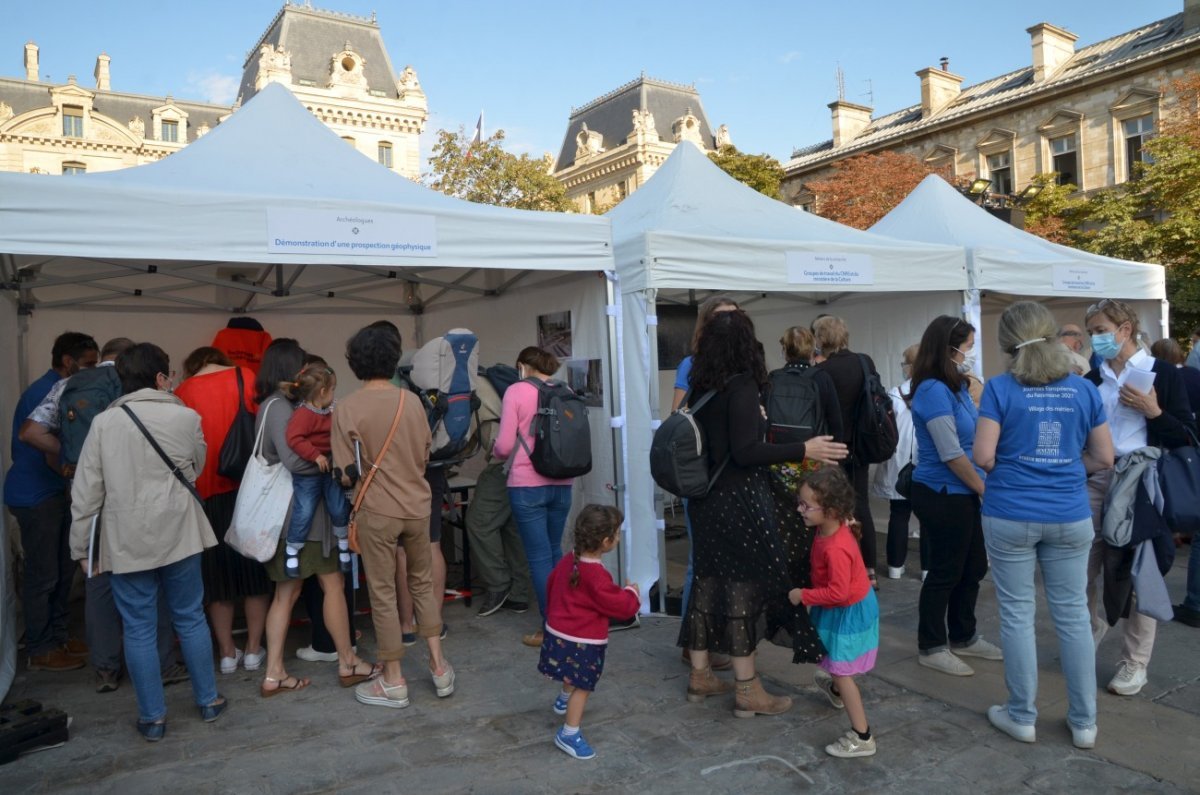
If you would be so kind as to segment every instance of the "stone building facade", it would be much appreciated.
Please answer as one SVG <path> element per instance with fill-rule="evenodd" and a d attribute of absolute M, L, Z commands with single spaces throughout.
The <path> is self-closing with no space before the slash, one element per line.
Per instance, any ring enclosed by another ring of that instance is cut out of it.
<path fill-rule="evenodd" d="M 25 77 L 0 77 L 0 170 L 65 175 L 114 170 L 156 161 L 203 136 L 269 82 L 283 82 L 309 110 L 358 150 L 404 176 L 415 178 L 420 174 L 419 136 L 428 117 L 427 100 L 411 65 L 395 76 L 376 19 L 330 12 L 288 2 L 283 6 L 247 57 L 237 99 L 231 106 L 116 91 L 111 88 L 111 56 L 102 53 L 96 60 L 94 87 L 81 86 L 73 75 L 63 84 L 42 80 L 39 48 L 33 41 L 24 46 Z"/>
<path fill-rule="evenodd" d="M 713 151 L 731 142 L 725 125 L 712 130 L 695 87 L 649 78 L 644 75 L 572 111 L 561 150 L 551 166 L 553 175 L 565 185 L 567 195 L 583 213 L 602 211 L 614 205 L 648 180 L 681 141 L 690 141 L 706 151 Z"/>
<path fill-rule="evenodd" d="M 1200 0 L 1184 0 L 1184 12 L 1078 49 L 1074 34 L 1046 22 L 1029 28 L 1032 58 L 1026 67 L 962 89 L 963 78 L 950 71 L 948 62 L 918 71 L 921 103 L 874 118 L 871 107 L 839 100 L 832 103 L 832 139 L 795 151 L 784 167 L 783 195 L 787 202 L 812 210 L 817 199 L 805 184 L 830 176 L 832 164 L 857 154 L 893 151 L 914 155 L 933 168 L 944 169 L 959 180 L 990 179 L 989 193 L 1012 196 L 1021 193 L 1036 175 L 1055 172 L 1060 182 L 1087 192 L 1129 181 L 1142 154 L 1141 144 L 1157 130 L 1165 108 L 1164 95 L 1171 81 L 1200 69 Z"/>

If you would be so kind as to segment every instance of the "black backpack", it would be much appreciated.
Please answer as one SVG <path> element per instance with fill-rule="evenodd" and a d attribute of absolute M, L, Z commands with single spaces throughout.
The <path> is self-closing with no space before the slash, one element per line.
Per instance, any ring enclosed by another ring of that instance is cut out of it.
<path fill-rule="evenodd" d="M 807 365 L 790 364 L 769 374 L 765 404 L 769 426 L 767 441 L 776 444 L 805 442 L 814 437 L 827 434 L 828 428 L 817 380 L 818 370 Z"/>
<path fill-rule="evenodd" d="M 695 416 L 716 394 L 717 390 L 710 390 L 699 399 L 695 406 L 689 407 L 687 403 L 693 391 L 689 388 L 680 405 L 655 431 L 650 449 L 650 469 L 653 480 L 665 491 L 682 498 L 701 498 L 706 496 L 728 462 L 727 455 L 714 472 L 710 471 L 706 436 L 703 429 L 695 420 Z"/>
<path fill-rule="evenodd" d="M 61 457 L 64 463 L 74 465 L 78 463 L 84 442 L 94 418 L 122 394 L 121 382 L 114 365 L 105 365 L 79 371 L 70 377 L 59 399 Z"/>
<path fill-rule="evenodd" d="M 538 411 L 532 425 L 533 442 L 532 450 L 521 434 L 517 434 L 518 441 L 528 455 L 535 471 L 548 478 L 561 479 L 578 477 L 590 471 L 592 467 L 590 426 L 587 407 L 582 397 L 565 384 L 558 381 L 545 382 L 536 378 L 524 379 L 538 390 Z"/>
<path fill-rule="evenodd" d="M 882 463 L 889 460 L 895 453 L 898 443 L 898 431 L 892 401 L 883 385 L 879 376 L 868 367 L 866 358 L 861 354 L 857 354 L 863 373 L 863 389 L 855 419 L 851 447 L 851 454 L 855 462 L 861 465 Z"/>

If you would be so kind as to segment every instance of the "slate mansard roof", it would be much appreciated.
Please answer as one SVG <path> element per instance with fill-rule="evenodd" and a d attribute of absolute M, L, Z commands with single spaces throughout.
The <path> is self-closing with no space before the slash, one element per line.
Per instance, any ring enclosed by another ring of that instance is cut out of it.
<path fill-rule="evenodd" d="M 602 134 L 604 150 L 609 150 L 624 143 L 632 130 L 633 123 L 632 110 L 648 110 L 653 114 L 660 141 L 673 142 L 671 124 L 689 111 L 699 120 L 701 137 L 708 149 L 715 149 L 715 137 L 695 87 L 658 80 L 642 76 L 578 108 L 573 109 L 560 153 L 555 164 L 555 171 L 561 171 L 573 165 L 575 159 L 576 137 L 585 123 L 590 131 Z"/>

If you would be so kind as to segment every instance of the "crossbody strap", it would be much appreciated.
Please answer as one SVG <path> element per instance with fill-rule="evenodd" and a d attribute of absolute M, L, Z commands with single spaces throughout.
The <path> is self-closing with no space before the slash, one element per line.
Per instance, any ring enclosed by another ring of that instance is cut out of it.
<path fill-rule="evenodd" d="M 400 401 L 384 444 L 363 481 L 355 498 L 352 508 L 352 513 L 357 513 L 360 508 L 367 490 L 370 485 L 392 442 L 400 422 L 407 392 L 403 387 L 400 391 Z"/>
<path fill-rule="evenodd" d="M 121 405 L 122 409 L 130 418 L 145 437 L 153 449 L 157 453 L 173 474 L 187 489 L 197 501 L 203 504 L 203 500 L 193 483 L 189 481 L 172 459 L 167 455 L 137 416 L 127 405 Z"/>

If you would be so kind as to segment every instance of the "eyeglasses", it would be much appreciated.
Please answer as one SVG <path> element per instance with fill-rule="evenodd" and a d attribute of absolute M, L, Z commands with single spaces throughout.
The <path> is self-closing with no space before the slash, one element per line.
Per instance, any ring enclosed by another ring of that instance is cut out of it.
<path fill-rule="evenodd" d="M 822 510 L 821 506 L 817 505 L 811 505 L 802 500 L 798 502 L 798 510 L 802 513 L 807 513 L 816 510 Z"/>
<path fill-rule="evenodd" d="M 1089 315 L 1102 311 L 1110 305 L 1116 307 L 1117 303 L 1115 300 L 1106 298 L 1089 307 L 1086 314 Z"/>

